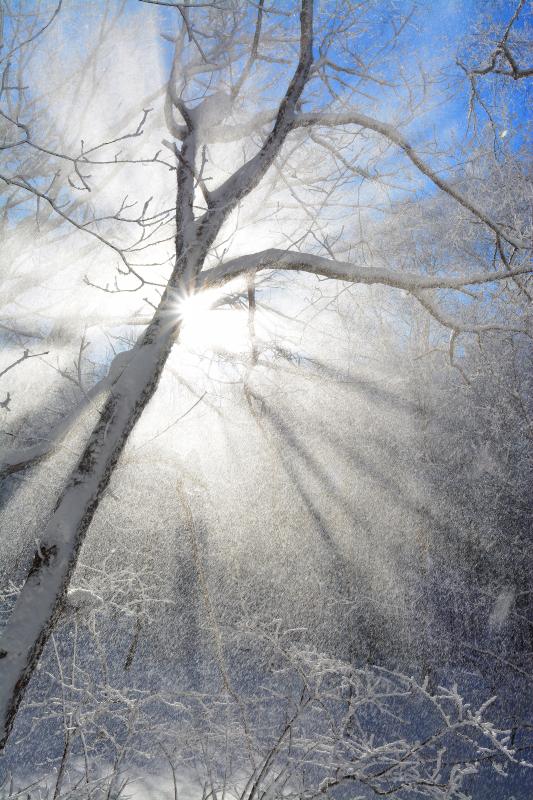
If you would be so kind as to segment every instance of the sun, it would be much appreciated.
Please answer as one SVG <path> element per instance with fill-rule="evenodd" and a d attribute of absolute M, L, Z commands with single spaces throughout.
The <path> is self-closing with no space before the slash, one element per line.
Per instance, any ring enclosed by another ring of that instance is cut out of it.
<path fill-rule="evenodd" d="M 180 338 L 181 343 L 189 349 L 196 352 L 213 351 L 221 351 L 238 353 L 247 351 L 250 346 L 246 310 L 218 306 L 221 297 L 220 290 L 205 290 L 181 298 L 178 303 L 178 314 L 182 324 Z"/>
<path fill-rule="evenodd" d="M 208 315 L 212 310 L 218 299 L 213 291 L 205 290 L 184 296 L 178 301 L 178 315 L 182 323 L 183 327 L 189 326 L 201 317 Z"/>

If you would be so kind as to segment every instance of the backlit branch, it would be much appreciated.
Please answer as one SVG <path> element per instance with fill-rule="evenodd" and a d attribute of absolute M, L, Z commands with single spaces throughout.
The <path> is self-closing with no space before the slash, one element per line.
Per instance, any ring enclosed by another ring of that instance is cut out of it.
<path fill-rule="evenodd" d="M 420 275 L 416 273 L 400 272 L 379 268 L 360 266 L 351 262 L 336 261 L 316 255 L 282 250 L 273 248 L 267 250 L 242 256 L 221 264 L 217 267 L 202 273 L 199 277 L 199 288 L 220 285 L 240 275 L 257 272 L 265 269 L 297 271 L 302 271 L 338 280 L 369 285 L 380 284 L 412 292 L 430 289 L 460 289 L 466 286 L 492 283 L 533 272 L 530 266 L 523 266 L 515 269 L 489 273 L 480 272 L 453 277 Z"/>

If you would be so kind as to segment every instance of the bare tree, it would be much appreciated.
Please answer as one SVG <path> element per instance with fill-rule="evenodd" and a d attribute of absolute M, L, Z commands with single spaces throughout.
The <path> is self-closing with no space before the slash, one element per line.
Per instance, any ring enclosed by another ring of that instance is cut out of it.
<path fill-rule="evenodd" d="M 165 231 L 155 237 L 159 248 L 168 240 L 169 211 L 150 216 L 148 203 L 134 220 L 125 216 L 126 204 L 113 214 L 90 212 L 95 225 L 81 219 L 52 190 L 7 167 L 1 176 L 6 187 L 47 207 L 51 215 L 113 251 L 119 262 L 118 275 L 112 287 L 87 280 L 105 292 L 151 291 L 147 306 L 156 306 L 148 321 L 143 307 L 143 331 L 132 348 L 116 356 L 106 377 L 85 393 L 85 400 L 103 396 L 103 405 L 78 462 L 69 477 L 46 527 L 40 532 L 32 565 L 0 638 L 0 741 L 5 744 L 23 693 L 61 610 L 84 537 L 130 434 L 154 394 L 180 327 L 180 304 L 191 295 L 244 278 L 250 310 L 255 306 L 255 284 L 260 274 L 307 273 L 347 284 L 379 285 L 406 293 L 451 334 L 450 358 L 453 362 L 457 336 L 503 329 L 519 335 L 528 335 L 524 313 L 511 313 L 503 321 L 486 313 L 490 294 L 512 284 L 523 294 L 530 268 L 525 256 L 529 238 L 523 196 L 514 197 L 498 161 L 491 170 L 482 161 L 489 148 L 477 140 L 464 142 L 466 154 L 419 132 L 432 103 L 430 69 L 399 69 L 402 34 L 412 48 L 411 14 L 382 3 L 333 3 L 315 7 L 313 0 L 278 9 L 265 3 L 213 2 L 194 4 L 142 0 L 164 10 L 165 38 L 173 48 L 164 104 L 167 132 L 162 146 L 168 155 L 144 159 L 171 168 L 177 182 L 172 242 L 162 261 L 137 263 L 132 254 L 151 246 L 151 231 Z M 381 241 L 387 229 L 360 212 L 365 202 L 379 210 L 396 208 L 422 204 L 420 190 L 437 197 L 456 227 L 453 235 L 471 237 L 460 260 L 421 253 L 399 260 Z M 5 118 L 15 139 L 5 146 L 48 152 L 68 165 L 68 178 L 89 189 L 87 171 L 97 159 L 98 149 L 47 148 L 35 142 L 31 126 L 6 112 Z M 276 242 L 258 252 L 248 252 L 237 239 L 242 220 L 261 217 L 261 208 L 275 221 L 278 207 L 294 213 L 295 225 L 283 219 Z M 6 474 L 45 457 L 52 447 L 7 453 L 1 464 Z M 507 54 L 508 31 L 491 63 L 495 68 L 505 55 L 514 79 L 527 76 Z M 115 230 L 122 221 L 142 229 L 137 241 L 123 247 Z M 76 410 L 51 439 L 57 443 L 78 417 Z M 138 113 L 140 123 L 128 137 L 140 137 L 149 112 L 146 108 Z M 511 151 L 506 158 L 520 173 L 520 162 Z M 112 135 L 104 144 L 113 148 L 123 137 Z M 459 296 L 473 301 L 473 310 L 454 300 Z M 483 198 L 477 188 L 488 179 L 490 188 Z M 471 82 L 477 71 L 467 68 L 465 77 Z"/>

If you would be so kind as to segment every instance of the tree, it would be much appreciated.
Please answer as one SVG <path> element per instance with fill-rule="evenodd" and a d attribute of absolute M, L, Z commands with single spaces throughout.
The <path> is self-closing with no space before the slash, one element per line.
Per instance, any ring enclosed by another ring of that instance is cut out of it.
<path fill-rule="evenodd" d="M 85 401 L 104 397 L 99 416 L 40 536 L 29 572 L 0 639 L 2 744 L 7 740 L 19 703 L 44 646 L 62 610 L 65 597 L 84 537 L 134 426 L 153 397 L 170 352 L 180 333 L 180 306 L 203 291 L 245 278 L 235 291 L 238 300 L 244 291 L 252 313 L 260 275 L 300 272 L 348 284 L 379 285 L 406 293 L 451 334 L 448 357 L 454 363 L 458 338 L 464 334 L 480 335 L 501 330 L 520 336 L 527 334 L 523 297 L 530 268 L 526 260 L 528 236 L 524 193 L 510 190 L 524 179 L 518 145 L 496 152 L 486 132 L 465 133 L 460 146 L 428 142 L 432 107 L 431 87 L 437 101 L 442 98 L 430 66 L 398 65 L 413 46 L 412 10 L 401 4 L 333 2 L 319 7 L 311 0 L 278 9 L 259 3 L 181 3 L 142 0 L 163 9 L 164 37 L 173 46 L 163 108 L 168 132 L 162 146 L 171 154 L 137 159 L 170 169 L 176 178 L 175 208 L 151 212 L 148 199 L 137 217 L 126 217 L 127 203 L 113 213 L 95 213 L 91 204 L 64 205 L 62 193 L 77 180 L 77 189 L 91 189 L 89 167 L 100 162 L 115 168 L 121 157 L 97 158 L 98 146 L 74 152 L 60 140 L 57 148 L 36 143 L 37 134 L 19 114 L 5 112 L 7 161 L 1 177 L 11 192 L 49 208 L 50 219 L 67 223 L 111 250 L 120 261 L 114 288 L 88 279 L 96 289 L 118 294 L 139 290 L 157 293 L 157 305 L 133 347 L 116 355 L 106 376 L 86 392 Z M 530 74 L 513 56 L 513 34 L 520 22 L 523 3 L 507 12 L 502 36 L 486 67 L 462 67 L 476 102 L 480 99 L 478 75 L 518 83 Z M 68 167 L 58 188 L 43 186 L 39 176 L 21 174 L 8 159 L 22 147 L 61 161 Z M 226 247 L 234 229 L 258 219 L 264 208 L 273 230 L 266 249 L 248 253 L 236 236 Z M 430 227 L 423 238 L 413 223 L 429 210 L 451 231 L 448 251 L 433 247 Z M 46 456 L 51 448 L 36 447 L 25 453 L 7 453 L 2 470 L 8 474 Z M 104 148 L 140 137 L 150 111 L 139 109 L 140 124 L 129 135 L 104 137 Z M 395 216 L 406 247 L 398 252 L 383 239 Z M 116 228 L 122 223 L 141 229 L 137 242 L 124 244 Z M 66 434 L 79 415 L 77 411 L 58 427 L 55 441 Z M 295 210 L 296 222 L 277 220 L 277 208 Z M 157 256 L 140 265 L 132 255 L 147 248 Z M 360 212 L 366 203 L 385 216 L 385 222 Z M 491 110 L 492 135 L 499 122 L 495 109 Z M 170 253 L 168 226 L 175 224 Z M 404 229 L 410 222 L 415 248 Z M 136 157 L 129 152 L 123 160 L 132 165 Z M 510 70 L 497 66 L 505 56 Z M 481 199 L 478 186 L 489 186 Z"/>

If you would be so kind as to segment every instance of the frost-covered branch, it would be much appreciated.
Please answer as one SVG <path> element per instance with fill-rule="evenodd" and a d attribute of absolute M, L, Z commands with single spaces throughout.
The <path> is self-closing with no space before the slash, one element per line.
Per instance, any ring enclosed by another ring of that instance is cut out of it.
<path fill-rule="evenodd" d="M 0 372 L 0 378 L 4 375 L 9 371 L 23 362 L 31 358 L 39 357 L 45 355 L 47 355 L 49 351 L 45 351 L 40 353 L 31 353 L 27 348 L 21 357 L 10 364 L 1 371 Z"/>
<path fill-rule="evenodd" d="M 518 275 L 529 274 L 533 271 L 529 265 L 518 267 L 516 271 L 476 272 L 455 277 L 451 276 L 433 276 L 361 266 L 350 262 L 335 261 L 318 255 L 281 250 L 272 248 L 258 253 L 251 253 L 223 263 L 215 268 L 203 272 L 199 277 L 199 286 L 204 287 L 220 285 L 240 275 L 254 273 L 264 269 L 296 271 L 303 271 L 332 279 L 369 285 L 380 284 L 411 292 L 428 289 L 459 289 L 471 285 L 480 285 L 508 279 Z"/>
<path fill-rule="evenodd" d="M 511 230 L 495 221 L 474 202 L 456 189 L 451 182 L 444 179 L 421 157 L 402 133 L 394 126 L 355 111 L 332 113 L 312 112 L 298 115 L 294 122 L 294 127 L 309 127 L 313 126 L 338 127 L 354 125 L 377 132 L 402 150 L 414 165 L 440 189 L 455 200 L 491 229 L 502 239 L 518 248 L 529 248 L 529 243 L 521 239 Z"/>

